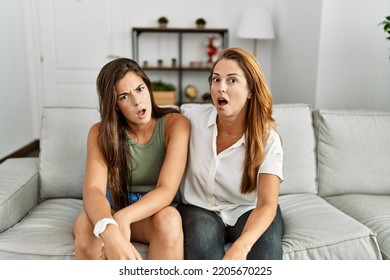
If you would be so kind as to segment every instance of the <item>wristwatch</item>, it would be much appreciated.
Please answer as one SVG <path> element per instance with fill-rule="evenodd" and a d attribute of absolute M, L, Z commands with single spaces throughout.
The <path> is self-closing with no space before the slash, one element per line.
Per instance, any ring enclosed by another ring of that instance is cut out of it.
<path fill-rule="evenodd" d="M 104 218 L 100 220 L 95 224 L 93 232 L 96 237 L 100 238 L 100 234 L 102 234 L 105 230 L 107 226 L 107 225 L 112 224 L 118 226 L 117 222 L 114 219 L 110 218 Z"/>

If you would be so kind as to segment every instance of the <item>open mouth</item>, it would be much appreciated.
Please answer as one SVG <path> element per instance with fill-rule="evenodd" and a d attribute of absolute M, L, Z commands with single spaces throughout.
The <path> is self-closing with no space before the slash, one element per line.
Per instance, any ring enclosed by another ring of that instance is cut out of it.
<path fill-rule="evenodd" d="M 137 112 L 137 116 L 141 116 L 140 117 L 145 115 L 146 111 L 146 109 L 142 109 Z"/>
<path fill-rule="evenodd" d="M 223 98 L 219 98 L 218 100 L 218 104 L 219 106 L 223 106 L 228 104 L 228 101 L 227 100 Z"/>

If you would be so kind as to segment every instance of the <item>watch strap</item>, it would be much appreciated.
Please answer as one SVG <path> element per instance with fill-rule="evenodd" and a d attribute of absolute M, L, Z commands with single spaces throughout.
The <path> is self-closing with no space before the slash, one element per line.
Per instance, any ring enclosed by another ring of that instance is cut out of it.
<path fill-rule="evenodd" d="M 118 226 L 117 222 L 114 219 L 110 218 L 103 218 L 96 223 L 94 227 L 94 231 L 93 232 L 96 237 L 100 238 L 100 234 L 102 234 L 106 229 L 107 225 L 112 224 Z"/>

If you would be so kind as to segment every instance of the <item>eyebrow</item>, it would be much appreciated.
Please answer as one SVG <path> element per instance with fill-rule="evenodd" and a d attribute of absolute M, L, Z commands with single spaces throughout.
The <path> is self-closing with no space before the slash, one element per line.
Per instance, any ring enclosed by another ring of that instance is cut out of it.
<path fill-rule="evenodd" d="M 145 84 L 141 83 L 135 90 L 136 90 L 143 86 Z"/>
<path fill-rule="evenodd" d="M 123 93 L 119 94 L 118 93 L 117 98 L 119 98 L 124 95 L 129 94 L 125 92 Z"/>
<path fill-rule="evenodd" d="M 122 96 L 122 95 L 129 94 L 131 93 L 129 92 L 123 92 L 119 94 L 118 94 L 117 98 L 118 96 L 118 98 Z M 137 90 L 145 84 L 141 84 L 139 85 L 134 89 Z"/>
<path fill-rule="evenodd" d="M 227 76 L 239 76 L 239 74 L 237 73 L 229 73 L 231 74 L 227 74 Z M 217 75 L 220 76 L 220 74 L 219 74 L 215 72 L 214 71 L 213 75 Z"/>

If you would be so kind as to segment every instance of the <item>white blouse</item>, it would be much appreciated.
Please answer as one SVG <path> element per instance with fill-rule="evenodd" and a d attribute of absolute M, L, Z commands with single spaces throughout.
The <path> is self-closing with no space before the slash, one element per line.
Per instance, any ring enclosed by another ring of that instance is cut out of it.
<path fill-rule="evenodd" d="M 191 123 L 191 131 L 189 153 L 186 171 L 180 189 L 183 203 L 194 205 L 213 211 L 219 215 L 226 225 L 233 226 L 241 215 L 250 210 L 255 208 L 257 200 L 257 190 L 247 194 L 241 194 L 240 189 L 243 167 L 243 163 L 245 155 L 245 138 L 244 136 L 229 148 L 217 154 L 216 149 L 217 126 L 216 124 L 217 112 L 214 106 L 196 105 L 184 113 L 189 119 Z M 271 129 L 269 139 L 265 148 L 265 154 L 264 159 L 259 168 L 258 173 L 267 173 L 276 175 L 283 181 L 282 169 L 283 163 L 283 151 L 279 135 Z"/>

